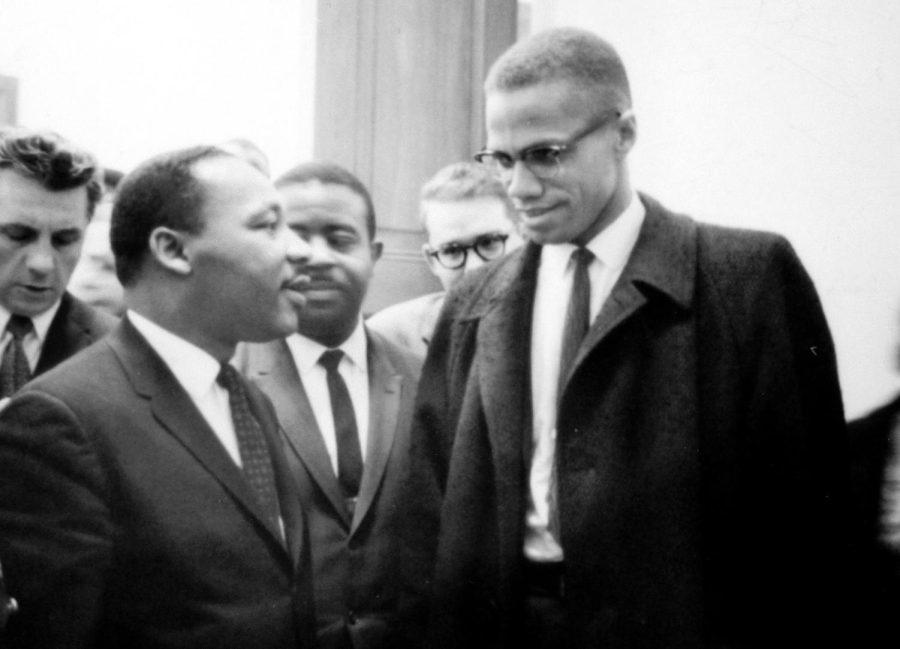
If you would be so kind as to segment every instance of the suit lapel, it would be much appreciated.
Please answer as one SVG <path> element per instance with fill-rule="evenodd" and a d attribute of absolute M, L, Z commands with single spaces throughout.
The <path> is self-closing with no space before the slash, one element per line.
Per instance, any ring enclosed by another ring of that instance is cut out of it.
<path fill-rule="evenodd" d="M 120 359 L 137 393 L 150 401 L 150 408 L 161 427 L 178 440 L 210 474 L 214 476 L 232 496 L 248 516 L 252 517 L 281 548 L 285 550 L 280 530 L 276 529 L 261 510 L 239 467 L 235 464 L 213 431 L 169 369 L 129 321 L 126 317 L 110 339 L 110 345 Z"/>
<path fill-rule="evenodd" d="M 367 334 L 367 354 L 369 389 L 369 425 L 366 458 L 362 480 L 351 527 L 351 533 L 357 529 L 372 505 L 382 480 L 394 441 L 397 427 L 402 391 L 411 387 L 403 384 L 403 377 L 394 368 L 384 349 L 371 336 Z"/>
<path fill-rule="evenodd" d="M 312 479 L 323 492 L 339 517 L 349 529 L 350 521 L 333 467 L 315 416 L 289 349 L 284 339 L 265 344 L 256 344 L 248 347 L 248 364 L 247 373 L 273 401 L 291 453 L 295 454 L 303 464 Z"/>
<path fill-rule="evenodd" d="M 41 374 L 71 356 L 75 350 L 85 346 L 90 342 L 90 330 L 84 319 L 84 313 L 78 309 L 76 304 L 70 294 L 64 293 L 59 307 L 47 331 L 46 340 L 41 352 L 35 371 L 35 375 Z"/>

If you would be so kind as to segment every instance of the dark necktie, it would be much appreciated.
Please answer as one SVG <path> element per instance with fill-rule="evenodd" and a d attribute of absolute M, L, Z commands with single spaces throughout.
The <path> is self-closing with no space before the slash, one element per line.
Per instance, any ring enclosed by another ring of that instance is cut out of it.
<path fill-rule="evenodd" d="M 566 314 L 562 342 L 562 350 L 560 360 L 558 395 L 561 398 L 566 379 L 571 369 L 580 346 L 588 330 L 590 322 L 590 282 L 588 272 L 589 266 L 594 256 L 590 250 L 579 246 L 572 254 L 572 260 L 574 264 L 574 274 L 571 294 Z"/>
<path fill-rule="evenodd" d="M 363 471 L 363 465 L 360 445 L 353 405 L 346 385 L 337 368 L 344 353 L 338 349 L 324 351 L 318 362 L 325 368 L 335 431 L 338 460 L 338 479 L 345 498 L 351 499 L 357 497 Z"/>
<path fill-rule="evenodd" d="M 6 397 L 11 395 L 22 387 L 31 377 L 31 371 L 23 348 L 23 339 L 33 328 L 32 320 L 26 316 L 12 315 L 7 325 L 7 330 L 12 336 L 4 351 L 0 363 L 0 397 Z"/>
<path fill-rule="evenodd" d="M 557 403 L 562 397 L 564 388 L 579 348 L 588 330 L 590 323 L 590 283 L 588 269 L 594 255 L 587 248 L 579 247 L 571 254 L 574 265 L 574 274 L 571 293 L 564 324 L 561 355 L 560 361 Z M 551 471 L 548 497 L 549 519 L 549 530 L 555 540 L 561 544 L 561 539 L 558 485 L 559 475 L 559 441 L 557 440 L 554 455 L 554 460 Z"/>
<path fill-rule="evenodd" d="M 263 510 L 277 528 L 280 528 L 280 511 L 273 467 L 268 445 L 259 422 L 252 413 L 244 385 L 237 372 L 230 364 L 223 363 L 216 380 L 228 393 L 233 425 L 237 440 L 245 477 Z"/>

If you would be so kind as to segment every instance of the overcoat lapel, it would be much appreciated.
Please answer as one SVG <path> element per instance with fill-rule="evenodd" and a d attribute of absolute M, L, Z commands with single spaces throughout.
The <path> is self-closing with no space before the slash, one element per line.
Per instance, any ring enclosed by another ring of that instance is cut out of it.
<path fill-rule="evenodd" d="M 312 408 L 287 344 L 283 339 L 263 345 L 253 345 L 249 361 L 248 374 L 273 401 L 288 443 L 290 453 L 294 453 L 300 460 L 313 480 L 323 492 L 344 524 L 349 527 L 351 521 L 347 513 L 342 494 Z"/>
<path fill-rule="evenodd" d="M 529 243 L 519 254 L 497 269 L 499 275 L 490 285 L 496 288 L 492 294 L 482 296 L 468 317 L 479 319 L 477 335 L 479 387 L 497 474 L 511 480 L 512 487 L 524 480 L 524 467 L 530 465 L 531 454 L 530 359 L 531 314 L 533 306 L 535 281 L 540 251 L 540 247 Z"/>
<path fill-rule="evenodd" d="M 212 474 L 235 499 L 250 517 L 254 518 L 282 550 L 286 551 L 281 532 L 262 510 L 242 473 L 162 359 L 158 356 L 126 317 L 109 338 L 110 346 L 119 358 L 137 393 L 150 401 L 150 407 L 157 422 L 183 445 L 207 471 Z"/>
<path fill-rule="evenodd" d="M 362 480 L 353 518 L 351 533 L 355 532 L 371 507 L 383 478 L 395 437 L 399 413 L 402 391 L 413 387 L 404 384 L 402 376 L 395 369 L 383 349 L 375 343 L 371 336 L 367 336 L 367 357 L 369 380 L 369 427 L 366 458 Z"/>
<path fill-rule="evenodd" d="M 652 199 L 641 196 L 647 212 L 634 249 L 621 275 L 591 326 L 567 374 L 565 385 L 593 350 L 613 331 L 627 321 L 642 308 L 655 293 L 665 295 L 682 308 L 688 308 L 692 302 L 696 269 L 696 225 L 689 219 L 663 215 L 661 206 Z"/>

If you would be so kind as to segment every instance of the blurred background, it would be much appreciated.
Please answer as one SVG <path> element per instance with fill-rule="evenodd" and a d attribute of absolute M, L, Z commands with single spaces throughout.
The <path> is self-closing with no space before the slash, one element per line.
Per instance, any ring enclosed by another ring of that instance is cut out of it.
<path fill-rule="evenodd" d="M 310 156 L 330 158 L 350 167 L 372 189 L 386 251 L 366 306 L 368 311 L 436 288 L 421 259 L 416 197 L 419 185 L 444 164 L 467 157 L 483 144 L 480 84 L 488 65 L 519 36 L 551 26 L 575 25 L 594 30 L 617 46 L 629 72 L 640 134 L 631 159 L 633 183 L 671 208 L 711 222 L 776 231 L 789 236 L 816 283 L 835 338 L 847 415 L 858 416 L 900 389 L 897 348 L 900 341 L 900 69 L 900 4 L 889 0 L 742 1 L 734 0 L 519 0 L 231 0 L 228 4 L 211 0 L 0 0 L 0 122 L 54 130 L 94 151 L 105 166 L 126 171 L 153 153 L 202 142 L 249 138 L 268 155 L 274 176 Z"/>

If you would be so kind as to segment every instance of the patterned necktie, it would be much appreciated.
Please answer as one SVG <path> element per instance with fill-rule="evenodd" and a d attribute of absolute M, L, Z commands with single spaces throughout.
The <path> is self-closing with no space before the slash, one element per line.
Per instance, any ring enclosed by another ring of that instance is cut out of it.
<path fill-rule="evenodd" d="M 244 385 L 237 372 L 231 365 L 223 362 L 216 380 L 228 393 L 232 420 L 237 440 L 245 477 L 263 510 L 277 528 L 279 526 L 280 511 L 273 467 L 268 445 L 260 425 L 250 408 Z"/>
<path fill-rule="evenodd" d="M 590 250 L 579 246 L 571 255 L 575 266 L 572 288 L 564 326 L 559 371 L 558 398 L 562 397 L 563 388 L 580 346 L 588 330 L 590 322 L 590 284 L 588 272 L 588 268 L 594 256 Z"/>
<path fill-rule="evenodd" d="M 345 498 L 351 499 L 357 497 L 363 471 L 363 465 L 360 445 L 353 405 L 346 384 L 337 369 L 343 354 L 340 349 L 326 350 L 320 358 L 319 362 L 325 369 L 334 423 L 338 458 L 338 479 Z"/>
<path fill-rule="evenodd" d="M 6 397 L 11 395 L 22 387 L 31 377 L 31 371 L 24 351 L 23 342 L 24 337 L 33 330 L 32 320 L 26 316 L 12 315 L 7 325 L 7 330 L 12 336 L 4 351 L 0 363 L 0 397 Z"/>

